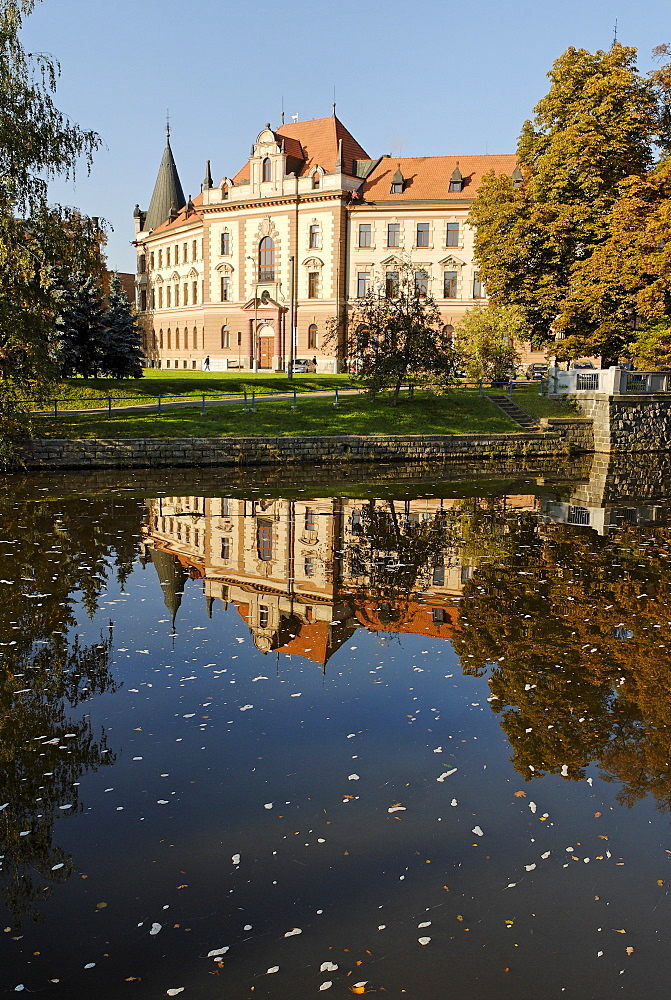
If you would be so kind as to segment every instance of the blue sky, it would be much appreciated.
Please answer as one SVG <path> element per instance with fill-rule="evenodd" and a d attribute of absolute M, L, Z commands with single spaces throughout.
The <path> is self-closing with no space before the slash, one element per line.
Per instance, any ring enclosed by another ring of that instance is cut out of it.
<path fill-rule="evenodd" d="M 388 152 L 406 156 L 513 152 L 522 123 L 548 88 L 546 74 L 555 59 L 569 46 L 597 49 L 610 46 L 616 17 L 620 42 L 638 47 L 640 70 L 652 69 L 651 48 L 671 39 L 671 19 L 667 0 L 643 0 L 620 8 L 597 0 L 539 0 L 523 3 L 476 0 L 460 5 L 447 0 L 342 2 L 297 0 L 290 4 L 205 0 L 192 4 L 172 0 L 43 0 L 26 22 L 22 37 L 27 50 L 49 52 L 60 61 L 62 71 L 56 98 L 57 106 L 81 126 L 98 130 L 104 142 L 89 177 L 82 173 L 75 185 L 52 184 L 51 198 L 104 218 L 114 227 L 107 244 L 110 267 L 130 271 L 134 266 L 132 209 L 137 201 L 146 210 L 164 146 L 166 109 L 170 108 L 171 143 L 186 196 L 198 194 L 207 159 L 211 159 L 214 181 L 238 171 L 263 124 L 279 125 L 283 97 L 287 122 L 296 113 L 302 120 L 331 114 L 335 85 L 338 116 L 372 157 Z"/>

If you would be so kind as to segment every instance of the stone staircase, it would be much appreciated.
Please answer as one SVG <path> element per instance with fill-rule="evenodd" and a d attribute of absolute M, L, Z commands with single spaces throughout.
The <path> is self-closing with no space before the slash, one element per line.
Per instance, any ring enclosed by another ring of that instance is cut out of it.
<path fill-rule="evenodd" d="M 539 426 L 537 420 L 525 411 L 507 395 L 488 395 L 487 397 L 505 413 L 525 430 L 530 431 L 539 431 Z"/>

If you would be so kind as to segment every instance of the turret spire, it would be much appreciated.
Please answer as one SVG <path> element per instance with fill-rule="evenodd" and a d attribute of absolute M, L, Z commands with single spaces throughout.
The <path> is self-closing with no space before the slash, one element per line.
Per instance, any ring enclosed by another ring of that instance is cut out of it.
<path fill-rule="evenodd" d="M 176 210 L 181 210 L 186 202 L 169 141 L 170 131 L 169 116 L 166 125 L 166 143 L 150 204 L 145 221 L 145 229 L 150 231 L 163 223 L 170 217 L 173 205 Z"/>

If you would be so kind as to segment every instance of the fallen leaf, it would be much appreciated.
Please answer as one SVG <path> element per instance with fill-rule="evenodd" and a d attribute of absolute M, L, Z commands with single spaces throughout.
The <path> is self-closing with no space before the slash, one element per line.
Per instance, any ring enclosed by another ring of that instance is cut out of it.
<path fill-rule="evenodd" d="M 626 951 L 627 955 L 632 955 L 634 952 L 634 948 L 631 946 L 627 946 Z"/>
<path fill-rule="evenodd" d="M 526 793 L 524 791 L 520 790 L 514 793 L 515 798 L 516 797 L 526 797 Z"/>

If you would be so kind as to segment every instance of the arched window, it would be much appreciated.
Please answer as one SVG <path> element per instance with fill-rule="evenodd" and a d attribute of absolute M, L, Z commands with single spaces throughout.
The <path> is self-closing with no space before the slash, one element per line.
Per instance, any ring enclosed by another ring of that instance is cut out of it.
<path fill-rule="evenodd" d="M 266 236 L 260 241 L 259 248 L 259 281 L 271 281 L 275 279 L 275 245 L 274 240 L 270 237 Z"/>
<path fill-rule="evenodd" d="M 308 328 L 308 349 L 311 350 L 318 348 L 318 328 L 316 324 L 311 324 Z"/>
<path fill-rule="evenodd" d="M 320 186 L 320 175 L 319 171 L 315 170 L 312 179 L 312 185 L 313 189 L 318 189 Z"/>
<path fill-rule="evenodd" d="M 194 326 L 193 331 L 193 339 L 192 343 L 193 345 L 193 349 L 197 349 L 198 344 L 197 343 L 197 327 Z"/>
<path fill-rule="evenodd" d="M 228 325 L 224 325 L 221 329 L 221 349 L 228 349 L 230 346 L 230 331 Z"/>
<path fill-rule="evenodd" d="M 172 344 L 171 337 L 171 330 L 172 329 L 168 328 L 167 333 L 167 349 L 171 349 Z"/>
<path fill-rule="evenodd" d="M 266 157 L 263 161 L 262 166 L 262 182 L 272 181 L 272 164 L 270 158 Z"/>
<path fill-rule="evenodd" d="M 455 343 L 454 326 L 450 324 L 443 325 L 443 333 L 447 335 L 451 342 Z"/>
<path fill-rule="evenodd" d="M 159 347 L 162 351 L 164 345 L 163 340 L 163 332 L 162 327 L 159 331 Z"/>
<path fill-rule="evenodd" d="M 175 332 L 175 348 L 178 349 L 180 348 L 180 332 L 178 327 Z"/>
<path fill-rule="evenodd" d="M 189 344 L 189 339 L 188 328 L 185 328 L 184 333 L 184 348 L 188 350 Z"/>
<path fill-rule="evenodd" d="M 154 352 L 157 348 L 157 337 L 156 332 L 154 329 L 152 332 L 152 343 Z"/>

